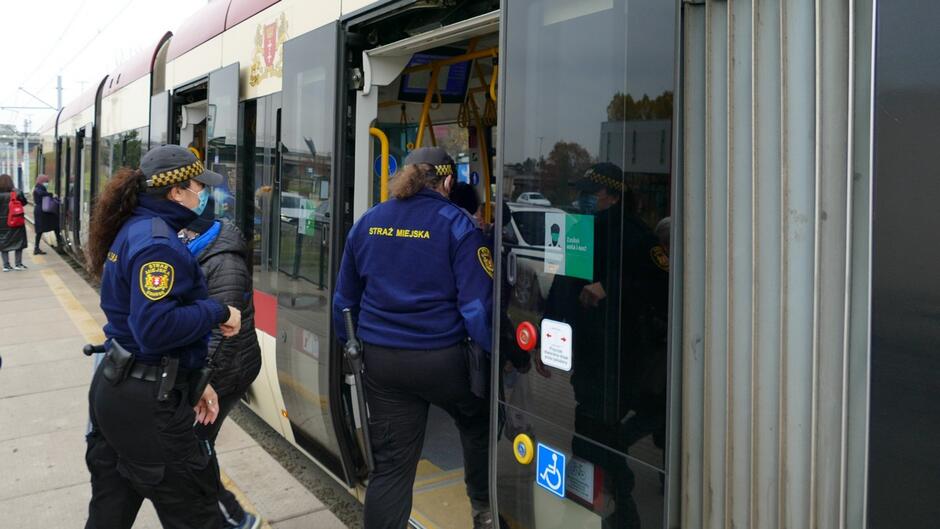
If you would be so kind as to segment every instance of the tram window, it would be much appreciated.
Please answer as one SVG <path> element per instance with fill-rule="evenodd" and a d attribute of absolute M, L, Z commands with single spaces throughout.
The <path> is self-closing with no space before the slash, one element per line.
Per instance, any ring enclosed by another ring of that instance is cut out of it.
<path fill-rule="evenodd" d="M 135 169 L 139 167 L 141 156 L 145 153 L 141 150 L 145 144 L 144 140 L 147 136 L 147 126 L 126 132 L 123 141 L 123 153 L 122 166 L 129 167 Z"/>
<path fill-rule="evenodd" d="M 504 263 L 515 268 L 502 274 L 501 312 L 508 315 L 500 334 L 500 351 L 505 357 L 517 352 L 514 327 L 527 321 L 542 329 L 556 321 L 565 345 L 553 351 L 540 339 L 539 347 L 506 363 L 502 378 L 507 421 L 500 439 L 497 479 L 501 513 L 527 527 L 661 527 L 663 507 L 661 485 L 665 467 L 668 282 L 668 257 L 653 228 L 670 213 L 671 166 L 659 138 L 671 138 L 674 71 L 675 3 L 655 0 L 593 0 L 579 3 L 554 0 L 520 0 L 506 3 L 506 36 L 499 66 L 507 73 L 502 91 L 503 201 L 508 202 L 522 193 L 538 193 L 552 205 L 509 204 L 521 245 L 503 244 Z M 569 500 L 549 518 L 539 506 L 555 500 L 531 478 L 531 470 L 513 459 L 512 438 L 524 432 L 568 456 L 568 475 L 581 474 L 580 485 L 560 492 Z"/>
<path fill-rule="evenodd" d="M 522 212 L 512 212 L 513 221 L 518 229 L 524 243 L 533 246 L 544 246 L 545 242 L 545 211 L 526 211 Z"/>
<path fill-rule="evenodd" d="M 239 69 L 237 63 L 210 73 L 208 87 L 206 129 L 207 146 L 205 156 L 207 166 L 224 177 L 223 183 L 212 190 L 215 204 L 216 216 L 233 220 L 239 218 L 236 210 L 238 183 L 237 159 L 238 113 L 238 91 L 239 87 L 238 76 Z"/>

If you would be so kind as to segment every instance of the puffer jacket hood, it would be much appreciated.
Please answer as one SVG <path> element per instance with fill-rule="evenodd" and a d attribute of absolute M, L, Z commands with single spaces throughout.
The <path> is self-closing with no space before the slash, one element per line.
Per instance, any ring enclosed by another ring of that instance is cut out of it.
<path fill-rule="evenodd" d="M 254 323 L 253 289 L 248 248 L 240 230 L 228 220 L 222 220 L 219 234 L 196 257 L 205 276 L 210 297 L 225 305 L 230 305 L 241 310 L 241 329 L 238 335 L 226 339 L 220 349 L 221 331 L 217 329 L 213 330 L 209 345 L 210 365 L 213 369 L 211 384 L 221 396 L 245 391 L 260 371 L 261 363 L 261 354 Z"/>

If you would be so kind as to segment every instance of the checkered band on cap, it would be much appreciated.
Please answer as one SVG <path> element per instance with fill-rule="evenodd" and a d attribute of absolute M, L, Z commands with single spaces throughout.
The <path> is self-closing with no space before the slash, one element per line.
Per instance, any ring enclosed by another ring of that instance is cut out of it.
<path fill-rule="evenodd" d="M 453 168 L 451 164 L 442 164 L 438 165 L 434 165 L 435 170 L 438 176 L 449 176 L 453 175 Z"/>
<path fill-rule="evenodd" d="M 146 180 L 146 185 L 151 188 L 158 188 L 178 184 L 196 177 L 202 174 L 205 170 L 201 161 L 197 160 L 195 162 L 181 167 L 155 174 L 150 177 Z"/>
<path fill-rule="evenodd" d="M 584 175 L 586 179 L 615 190 L 622 191 L 624 190 L 624 186 L 623 182 L 612 178 L 597 172 L 590 168 Z"/>

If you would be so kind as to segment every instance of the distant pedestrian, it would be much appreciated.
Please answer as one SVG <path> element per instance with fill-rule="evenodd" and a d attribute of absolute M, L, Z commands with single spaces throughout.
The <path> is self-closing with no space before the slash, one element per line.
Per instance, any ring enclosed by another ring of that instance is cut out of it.
<path fill-rule="evenodd" d="M 41 235 L 47 232 L 55 232 L 57 252 L 62 250 L 62 242 L 59 227 L 58 199 L 46 189 L 50 178 L 46 175 L 40 174 L 37 178 L 35 187 L 33 191 L 34 203 L 34 224 L 35 234 L 34 255 L 42 255 L 46 253 L 40 249 Z"/>
<path fill-rule="evenodd" d="M 14 188 L 12 177 L 4 173 L 0 177 L 0 255 L 2 255 L 3 272 L 20 271 L 28 269 L 22 262 L 22 252 L 28 246 L 23 207 L 28 204 L 26 196 L 20 191 Z M 15 261 L 13 267 L 10 266 L 9 255 L 10 251 L 14 252 Z"/>
<path fill-rule="evenodd" d="M 248 246 L 240 230 L 227 219 L 215 220 L 214 201 L 210 198 L 202 214 L 181 232 L 189 250 L 195 257 L 205 275 L 209 297 L 222 304 L 234 307 L 241 311 L 241 329 L 238 334 L 221 342 L 223 336 L 220 329 L 213 329 L 209 342 L 208 364 L 212 369 L 211 384 L 218 396 L 219 412 L 217 419 L 211 424 L 196 423 L 196 436 L 209 442 L 212 447 L 212 458 L 216 459 L 215 442 L 224 420 L 245 394 L 261 370 L 261 352 L 254 324 L 253 287 Z M 259 517 L 244 510 L 234 495 L 220 483 L 218 499 L 219 507 L 226 528 L 241 529 L 256 529 L 262 524 Z"/>

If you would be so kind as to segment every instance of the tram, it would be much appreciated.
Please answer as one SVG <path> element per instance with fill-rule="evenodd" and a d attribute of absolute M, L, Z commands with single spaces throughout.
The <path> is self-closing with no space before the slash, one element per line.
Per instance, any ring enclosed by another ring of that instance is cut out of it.
<path fill-rule="evenodd" d="M 903 29 L 940 21 L 940 8 L 921 2 L 765 2 L 626 0 L 215 0 L 76 99 L 43 127 L 34 165 L 52 177 L 68 252 L 81 261 L 95 199 L 118 167 L 136 166 L 147 149 L 167 142 L 191 147 L 227 181 L 214 191 L 216 214 L 237 223 L 252 243 L 256 323 L 265 366 L 244 400 L 254 412 L 361 500 L 368 483 L 356 388 L 330 325 L 331 294 L 346 234 L 356 218 L 387 196 L 387 183 L 406 153 L 417 146 L 442 145 L 456 158 L 460 179 L 475 186 L 497 237 L 490 489 L 503 528 L 850 527 L 926 526 L 938 519 L 937 505 L 905 490 L 939 491 L 938 470 L 928 445 L 937 441 L 937 405 L 936 320 L 940 287 L 898 269 L 937 270 L 937 245 L 914 236 L 920 227 L 940 224 L 937 178 L 903 178 L 900 174 L 936 172 L 932 101 L 940 76 L 913 59 L 940 55 L 940 43 L 909 38 Z M 432 410 L 415 487 L 411 525 L 427 528 L 470 527 L 458 433 L 444 413 Z M 587 200 L 580 183 L 600 163 L 621 170 L 623 193 L 602 205 Z M 588 286 L 594 294 L 589 304 L 578 293 Z"/>

